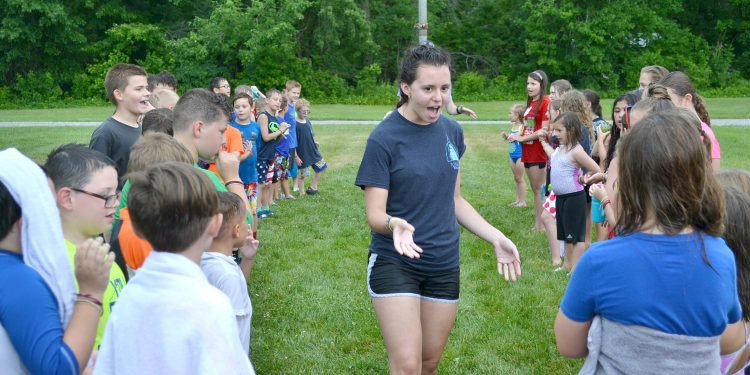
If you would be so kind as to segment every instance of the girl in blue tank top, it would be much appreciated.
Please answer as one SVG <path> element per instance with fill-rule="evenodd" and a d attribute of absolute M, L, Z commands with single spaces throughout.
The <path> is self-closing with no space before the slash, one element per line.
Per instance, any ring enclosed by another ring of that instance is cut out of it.
<path fill-rule="evenodd" d="M 522 147 L 519 141 L 509 141 L 509 136 L 519 136 L 523 127 L 523 115 L 525 110 L 525 106 L 520 104 L 516 104 L 511 107 L 509 115 L 512 127 L 510 134 L 502 132 L 503 138 L 508 142 L 510 167 L 513 174 L 516 187 L 516 200 L 509 205 L 513 207 L 526 207 L 526 188 L 525 181 L 523 177 L 524 171 L 524 164 L 520 161 L 522 154 Z"/>

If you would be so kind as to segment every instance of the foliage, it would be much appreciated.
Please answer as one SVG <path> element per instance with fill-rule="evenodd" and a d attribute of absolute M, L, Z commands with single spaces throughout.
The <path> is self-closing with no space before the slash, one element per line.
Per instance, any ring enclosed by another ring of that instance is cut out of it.
<path fill-rule="evenodd" d="M 21 105 L 50 95 L 27 90 L 43 89 L 48 76 L 62 92 L 52 91 L 61 100 L 103 100 L 102 80 L 108 68 L 119 61 L 140 64 L 150 72 L 171 71 L 177 76 L 181 88 L 205 87 L 213 76 L 225 76 L 233 84 L 255 84 L 263 89 L 282 88 L 288 78 L 303 82 L 305 96 L 320 101 L 348 103 L 393 103 L 392 93 L 403 51 L 416 43 L 417 10 L 414 1 L 384 0 L 169 0 L 156 3 L 144 0 L 7 0 L 0 10 L 0 42 L 5 48 L 0 58 L 0 85 L 10 88 L 0 99 L 3 106 Z M 641 66 L 659 64 L 670 70 L 684 70 L 702 92 L 729 95 L 750 95 L 744 80 L 750 79 L 750 0 L 684 1 L 617 0 L 604 2 L 589 0 L 437 0 L 429 2 L 429 38 L 452 53 L 457 80 L 454 94 L 474 100 L 510 99 L 523 93 L 526 74 L 533 69 L 544 69 L 552 79 L 567 78 L 577 87 L 587 87 L 612 96 L 635 86 Z"/>

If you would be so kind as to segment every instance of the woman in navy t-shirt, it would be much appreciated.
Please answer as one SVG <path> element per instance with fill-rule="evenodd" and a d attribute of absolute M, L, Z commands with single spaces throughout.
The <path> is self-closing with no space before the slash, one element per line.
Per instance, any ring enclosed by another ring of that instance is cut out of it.
<path fill-rule="evenodd" d="M 396 110 L 385 118 L 373 131 L 369 137 L 356 182 L 364 191 L 368 222 L 372 230 L 368 271 L 368 287 L 389 355 L 391 373 L 435 373 L 455 318 L 459 293 L 459 223 L 492 244 L 497 258 L 499 272 L 507 279 L 515 279 L 521 272 L 518 253 L 513 242 L 482 218 L 460 194 L 460 158 L 465 150 L 462 128 L 453 120 L 441 115 L 442 108 L 447 104 L 451 86 L 450 58 L 446 52 L 432 46 L 423 45 L 406 52 L 400 75 L 401 98 Z"/>

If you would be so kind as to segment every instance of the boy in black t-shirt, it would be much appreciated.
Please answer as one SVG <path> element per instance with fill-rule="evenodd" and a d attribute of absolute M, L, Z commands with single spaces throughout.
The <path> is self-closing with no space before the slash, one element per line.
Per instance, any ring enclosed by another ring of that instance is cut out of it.
<path fill-rule="evenodd" d="M 147 73 L 142 67 L 131 64 L 116 64 L 108 72 L 105 78 L 105 87 L 109 100 L 116 106 L 115 113 L 94 130 L 90 142 L 90 148 L 101 152 L 108 156 L 115 162 L 118 175 L 118 190 L 122 188 L 123 177 L 127 172 L 127 166 L 131 147 L 137 141 L 141 134 L 141 129 L 137 121 L 138 117 L 146 113 L 151 107 L 148 101 L 150 94 L 147 88 Z"/>

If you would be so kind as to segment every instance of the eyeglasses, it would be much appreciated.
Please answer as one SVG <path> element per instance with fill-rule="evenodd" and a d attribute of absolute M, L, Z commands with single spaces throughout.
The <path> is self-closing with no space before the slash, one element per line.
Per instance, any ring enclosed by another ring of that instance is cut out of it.
<path fill-rule="evenodd" d="M 121 192 L 117 191 L 114 195 L 105 196 L 95 193 L 89 192 L 85 190 L 80 189 L 71 187 L 70 189 L 74 191 L 78 192 L 94 197 L 104 200 L 104 208 L 112 208 L 116 206 L 121 196 Z"/>
<path fill-rule="evenodd" d="M 232 87 L 228 84 L 223 84 L 225 85 L 221 85 L 218 87 L 223 88 L 229 89 Z"/>

